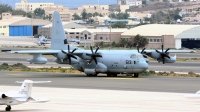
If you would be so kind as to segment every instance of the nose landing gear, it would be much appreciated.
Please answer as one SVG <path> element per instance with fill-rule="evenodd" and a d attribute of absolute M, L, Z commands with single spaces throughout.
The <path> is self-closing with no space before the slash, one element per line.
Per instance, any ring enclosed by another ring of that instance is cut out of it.
<path fill-rule="evenodd" d="M 132 77 L 137 78 L 139 77 L 139 73 L 134 73 L 132 76 Z"/>

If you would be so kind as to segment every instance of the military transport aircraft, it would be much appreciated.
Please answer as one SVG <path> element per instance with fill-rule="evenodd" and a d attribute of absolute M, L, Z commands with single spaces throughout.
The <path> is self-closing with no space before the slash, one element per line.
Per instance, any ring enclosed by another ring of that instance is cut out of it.
<path fill-rule="evenodd" d="M 44 98 L 32 98 L 31 96 L 31 92 L 33 83 L 47 83 L 52 81 L 37 81 L 25 80 L 22 82 L 18 82 L 18 81 L 15 83 L 22 83 L 21 87 L 20 87 L 19 91 L 10 91 L 5 93 L 1 93 L 0 91 L 1 98 L 0 96 L 0 105 L 6 105 L 8 106 L 4 109 L 7 111 L 10 111 L 11 109 L 11 105 L 16 105 L 28 102 L 33 103 L 41 103 L 46 102 L 51 100 Z"/>
<path fill-rule="evenodd" d="M 165 52 L 163 49 L 163 44 L 162 46 L 162 50 L 145 50 L 145 47 L 141 52 L 138 47 L 138 50 L 99 50 L 100 46 L 99 48 L 98 46 L 94 52 L 93 49 L 90 45 L 90 50 L 86 50 L 80 49 L 68 44 L 65 33 L 59 13 L 56 10 L 53 15 L 53 22 L 52 31 L 51 46 L 49 50 L 21 50 L 17 51 L 9 50 L 10 53 L 29 54 L 33 55 L 33 58 L 28 60 L 28 62 L 36 64 L 43 64 L 47 63 L 48 60 L 44 57 L 43 58 L 42 54 L 48 54 L 53 55 L 57 58 L 53 61 L 59 64 L 69 64 L 74 68 L 85 73 L 88 76 L 97 76 L 97 74 L 102 73 L 107 74 L 107 76 L 116 76 L 121 73 L 124 74 L 135 74 L 131 76 L 138 77 L 139 73 L 144 71 L 148 69 L 148 60 L 147 56 L 151 57 L 158 61 L 158 62 L 162 62 L 163 64 L 168 63 L 173 63 L 176 61 L 176 57 L 172 56 L 169 55 L 169 53 L 191 52 L 191 50 L 183 50 L 185 51 L 179 50 L 171 50 L 168 48 Z"/>

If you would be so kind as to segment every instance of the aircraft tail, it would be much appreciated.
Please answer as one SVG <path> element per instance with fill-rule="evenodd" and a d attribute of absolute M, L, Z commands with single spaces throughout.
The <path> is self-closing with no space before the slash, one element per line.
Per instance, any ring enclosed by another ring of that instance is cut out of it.
<path fill-rule="evenodd" d="M 53 15 L 52 28 L 52 32 L 51 45 L 51 49 L 54 50 L 63 50 L 67 49 L 67 45 L 65 44 L 68 44 L 64 29 L 60 15 L 58 11 L 55 11 Z"/>
<path fill-rule="evenodd" d="M 32 96 L 31 95 L 33 83 L 47 83 L 52 81 L 35 81 L 29 80 L 25 80 L 22 82 L 16 81 L 16 83 L 22 83 L 22 84 L 18 92 L 18 94 L 27 96 L 28 97 Z"/>

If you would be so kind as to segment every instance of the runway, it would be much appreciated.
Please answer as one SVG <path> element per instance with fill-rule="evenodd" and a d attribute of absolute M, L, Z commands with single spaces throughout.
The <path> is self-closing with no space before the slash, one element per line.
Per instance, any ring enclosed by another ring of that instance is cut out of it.
<path fill-rule="evenodd" d="M 134 112 L 132 111 L 141 112 L 198 112 L 200 109 L 199 104 L 199 99 L 190 99 L 184 98 L 184 95 L 190 93 L 194 93 L 199 90 L 200 78 L 193 78 L 171 77 L 145 77 L 145 76 L 135 79 L 131 77 L 124 77 L 122 76 L 114 78 L 110 77 L 105 77 L 105 75 L 101 75 L 98 77 L 87 77 L 82 74 L 71 74 L 49 73 L 43 73 L 21 72 L 0 72 L 0 90 L 3 91 L 18 90 L 20 85 L 13 82 L 17 81 L 23 81 L 24 79 L 28 79 L 36 81 L 52 81 L 51 83 L 41 84 L 34 84 L 32 91 L 32 97 L 37 98 L 44 97 L 49 99 L 52 101 L 45 103 L 41 104 L 33 103 L 27 103 L 19 105 L 13 106 L 11 111 L 16 112 L 57 112 L 55 111 L 64 112 L 118 112 Z M 0 112 L 3 112 L 5 107 L 3 104 L 0 108 Z"/>
<path fill-rule="evenodd" d="M 18 81 L 23 81 L 24 79 L 28 79 L 37 81 L 48 80 L 49 80 L 53 82 L 49 84 L 38 84 L 35 86 L 62 88 L 69 88 L 90 89 L 96 89 L 113 90 L 134 91 L 141 91 L 162 92 L 167 92 L 186 93 L 193 93 L 200 89 L 199 84 L 200 86 L 200 78 L 195 78 L 173 77 L 156 77 L 144 76 L 140 76 L 140 78 L 134 78 L 122 75 L 117 77 L 108 77 L 105 75 L 101 74 L 97 77 L 88 77 L 84 74 L 73 74 L 51 73 L 45 73 L 23 72 L 2 72 L 1 70 L 0 75 L 0 85 L 11 86 L 17 85 L 13 82 Z"/>

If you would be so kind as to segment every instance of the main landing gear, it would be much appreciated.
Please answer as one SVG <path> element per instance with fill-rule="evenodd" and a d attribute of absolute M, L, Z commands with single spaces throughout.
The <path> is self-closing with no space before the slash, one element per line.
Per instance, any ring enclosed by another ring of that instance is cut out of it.
<path fill-rule="evenodd" d="M 132 76 L 132 77 L 137 78 L 139 77 L 139 73 L 134 73 Z"/>
<path fill-rule="evenodd" d="M 96 74 L 87 74 L 86 73 L 87 77 L 96 77 L 98 75 Z"/>
<path fill-rule="evenodd" d="M 7 111 L 10 111 L 11 110 L 11 106 L 10 105 L 6 105 L 8 106 L 4 109 Z"/>
<path fill-rule="evenodd" d="M 113 74 L 109 73 L 106 75 L 109 77 L 117 77 L 117 74 L 111 73 Z"/>

